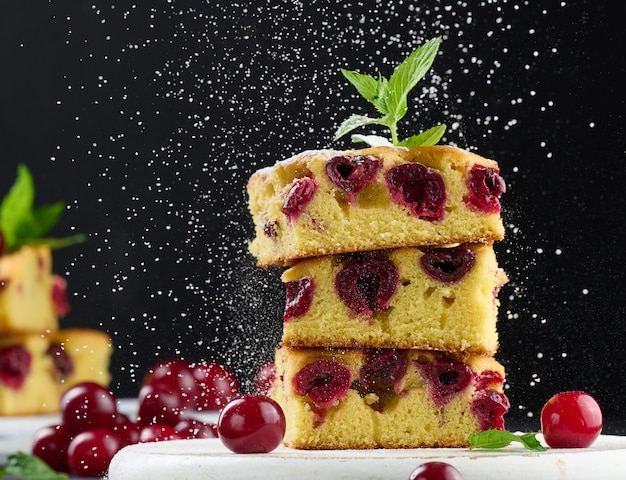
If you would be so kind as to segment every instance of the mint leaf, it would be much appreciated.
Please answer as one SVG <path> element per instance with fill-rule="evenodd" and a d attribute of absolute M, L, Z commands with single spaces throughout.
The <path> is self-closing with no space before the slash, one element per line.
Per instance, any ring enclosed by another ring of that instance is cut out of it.
<path fill-rule="evenodd" d="M 10 475 L 20 480 L 63 480 L 68 479 L 68 475 L 54 471 L 42 460 L 36 456 L 22 452 L 17 452 L 16 454 L 12 454 L 7 457 L 6 466 L 0 470 L 0 478 L 6 475 Z"/>
<path fill-rule="evenodd" d="M 76 235 L 59 239 L 45 237 L 59 221 L 65 210 L 64 202 L 58 202 L 34 207 L 35 193 L 35 185 L 30 171 L 23 163 L 18 166 L 16 180 L 0 204 L 0 232 L 3 236 L 5 250 L 10 253 L 25 245 L 32 244 L 44 244 L 54 248 L 60 248 L 84 241 L 87 238 L 83 235 Z"/>
<path fill-rule="evenodd" d="M 408 138 L 399 143 L 399 146 L 412 147 L 429 146 L 437 144 L 441 139 L 445 132 L 447 128 L 445 124 L 441 124 L 437 126 L 423 132 L 419 134 Z"/>
<path fill-rule="evenodd" d="M 548 450 L 539 441 L 536 437 L 536 433 L 529 433 L 518 435 L 508 431 L 503 431 L 495 429 L 491 429 L 478 433 L 472 433 L 469 437 L 470 449 L 478 448 L 491 449 L 496 449 L 503 448 L 514 442 L 521 443 L 526 449 L 539 452 Z"/>
<path fill-rule="evenodd" d="M 368 75 L 362 74 L 344 69 L 340 69 L 344 76 L 357 90 L 363 97 L 371 103 L 384 115 L 388 112 L 385 111 L 378 108 L 384 108 L 384 104 L 378 102 L 382 95 L 386 90 L 387 81 L 384 77 L 379 76 L 378 80 Z"/>
<path fill-rule="evenodd" d="M 441 42 L 441 38 L 437 37 L 425 43 L 407 57 L 395 70 L 389 80 L 388 93 L 386 100 L 388 114 L 399 121 L 407 112 L 407 98 L 409 93 L 424 76 L 430 68 L 435 58 Z"/>
<path fill-rule="evenodd" d="M 337 130 L 335 134 L 335 140 L 355 129 L 362 126 L 374 124 L 381 124 L 380 119 L 376 119 L 365 116 L 359 115 L 352 115 L 341 124 Z"/>
<path fill-rule="evenodd" d="M 376 124 L 390 128 L 392 145 L 399 145 L 397 130 L 397 123 L 406 115 L 408 108 L 408 96 L 410 92 L 429 70 L 436 57 L 441 41 L 439 36 L 426 42 L 407 57 L 394 71 L 388 80 L 380 74 L 378 79 L 368 75 L 344 69 L 340 71 L 357 90 L 361 96 L 371 103 L 382 116 L 377 119 L 359 115 L 353 115 L 342 123 L 337 130 L 334 137 L 335 141 L 355 129 L 367 125 Z"/>
<path fill-rule="evenodd" d="M 23 219 L 28 217 L 32 208 L 34 200 L 35 192 L 33 180 L 29 170 L 25 165 L 20 164 L 18 167 L 16 180 L 0 205 L 0 230 L 3 234 L 5 245 L 10 248 L 15 242 L 19 234 L 19 230 Z"/>

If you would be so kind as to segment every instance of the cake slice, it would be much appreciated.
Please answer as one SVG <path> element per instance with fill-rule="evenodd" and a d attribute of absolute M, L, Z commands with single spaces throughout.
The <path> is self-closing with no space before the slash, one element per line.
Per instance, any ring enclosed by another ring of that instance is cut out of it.
<path fill-rule="evenodd" d="M 52 256 L 49 246 L 25 246 L 12 253 L 0 255 L 0 334 L 50 331 L 58 329 L 58 321 L 53 298 Z"/>
<path fill-rule="evenodd" d="M 460 356 L 448 353 L 397 349 L 329 349 L 280 347 L 276 355 L 276 378 L 269 395 L 280 404 L 285 414 L 287 428 L 284 440 L 286 446 L 302 449 L 354 449 L 377 448 L 460 447 L 468 446 L 468 434 L 493 428 L 504 429 L 503 415 L 509 408 L 508 400 L 503 392 L 504 368 L 490 356 Z"/>
<path fill-rule="evenodd" d="M 395 147 L 378 147 L 346 151 L 325 150 L 305 152 L 254 173 L 248 183 L 249 206 L 255 226 L 255 237 L 249 246 L 260 267 L 293 265 L 298 259 L 351 252 L 377 250 L 410 246 L 422 246 L 464 243 L 492 242 L 504 238 L 504 229 L 500 213 L 499 197 L 506 190 L 496 162 L 448 145 L 413 148 Z"/>
<path fill-rule="evenodd" d="M 320 257 L 300 261 L 281 275 L 286 287 L 286 299 L 282 343 L 289 346 L 334 347 L 416 348 L 492 355 L 498 348 L 498 339 L 496 327 L 498 310 L 497 292 L 507 279 L 505 273 L 498 266 L 492 244 L 464 244 L 456 247 L 440 248 L 408 248 Z"/>
<path fill-rule="evenodd" d="M 58 411 L 60 398 L 65 391 L 72 386 L 82 382 L 94 382 L 107 387 L 111 378 L 108 370 L 111 351 L 111 340 L 107 334 L 98 330 L 82 329 L 67 329 L 49 333 L 26 333 L 7 335 L 0 335 L 0 415 L 31 415 Z"/>
<path fill-rule="evenodd" d="M 39 334 L 16 334 L 0 336 L 0 415 L 28 415 L 54 412 L 58 411 L 60 398 L 58 385 L 51 373 L 53 367 L 51 358 L 48 354 L 49 341 Z"/>

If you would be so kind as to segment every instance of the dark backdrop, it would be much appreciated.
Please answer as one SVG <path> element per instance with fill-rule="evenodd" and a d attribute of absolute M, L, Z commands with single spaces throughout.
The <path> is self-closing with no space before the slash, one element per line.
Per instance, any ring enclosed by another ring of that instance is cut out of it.
<path fill-rule="evenodd" d="M 597 397 L 610 421 L 607 431 L 622 431 L 625 386 L 624 313 L 626 176 L 624 121 L 624 3 L 595 1 L 537 2 L 417 2 L 175 1 L 135 2 L 69 1 L 27 2 L 6 0 L 0 3 L 0 191 L 5 192 L 13 181 L 17 162 L 29 164 L 38 185 L 38 202 L 65 200 L 69 208 L 54 234 L 88 233 L 88 243 L 55 252 L 55 270 L 68 278 L 73 309 L 62 325 L 100 328 L 110 333 L 115 344 L 112 387 L 119 396 L 135 396 L 144 371 L 159 358 L 213 359 L 231 364 L 246 385 L 257 365 L 270 356 L 280 337 L 283 292 L 278 270 L 257 270 L 245 244 L 253 233 L 243 189 L 251 172 L 304 149 L 350 146 L 347 141 L 331 142 L 336 124 L 352 113 L 373 113 L 339 74 L 340 67 L 385 75 L 423 40 L 442 34 L 444 41 L 433 69 L 413 95 L 409 114 L 400 126 L 406 136 L 444 121 L 450 126 L 444 141 L 498 160 L 509 189 L 503 201 L 508 237 L 497 246 L 499 259 L 512 280 L 501 292 L 501 348 L 497 356 L 507 367 L 512 424 L 538 428 L 539 409 L 551 394 L 566 389 L 585 389 Z"/>

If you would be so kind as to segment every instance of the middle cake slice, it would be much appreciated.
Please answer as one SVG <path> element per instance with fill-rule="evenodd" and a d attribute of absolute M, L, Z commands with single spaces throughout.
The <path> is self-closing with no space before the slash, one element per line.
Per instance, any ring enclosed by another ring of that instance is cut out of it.
<path fill-rule="evenodd" d="M 282 344 L 286 346 L 331 347 L 411 348 L 492 355 L 499 348 L 496 326 L 499 302 L 497 296 L 499 289 L 507 280 L 505 273 L 498 266 L 492 244 L 482 244 L 466 244 L 443 248 L 406 248 L 321 257 L 303 260 L 284 272 L 281 278 L 286 285 L 286 300 Z"/>

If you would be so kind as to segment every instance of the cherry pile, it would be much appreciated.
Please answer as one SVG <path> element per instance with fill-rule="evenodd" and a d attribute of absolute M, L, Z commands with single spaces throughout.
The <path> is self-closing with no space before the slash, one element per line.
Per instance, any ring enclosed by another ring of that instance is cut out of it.
<path fill-rule="evenodd" d="M 114 395 L 103 386 L 90 382 L 81 383 L 67 390 L 61 398 L 60 407 L 60 423 L 43 427 L 35 433 L 32 446 L 32 453 L 48 463 L 54 470 L 86 477 L 97 477 L 106 474 L 111 458 L 123 447 L 134 443 L 196 438 L 214 438 L 218 436 L 217 425 L 191 417 L 193 412 L 220 410 L 239 394 L 240 385 L 235 375 L 225 366 L 215 363 L 190 364 L 181 360 L 170 360 L 158 363 L 146 373 L 139 395 L 137 418 L 132 418 L 118 410 L 118 402 Z"/>

